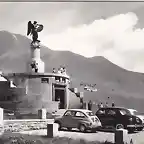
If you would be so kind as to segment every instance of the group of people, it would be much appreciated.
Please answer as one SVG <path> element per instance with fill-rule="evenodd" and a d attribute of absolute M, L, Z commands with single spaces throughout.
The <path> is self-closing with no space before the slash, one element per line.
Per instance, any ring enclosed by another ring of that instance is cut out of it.
<path fill-rule="evenodd" d="M 110 107 L 108 104 L 108 103 L 107 101 L 104 105 L 102 102 L 98 104 L 98 108 L 109 107 Z M 113 102 L 112 101 L 111 107 L 116 107 L 115 106 L 115 103 Z"/>
<path fill-rule="evenodd" d="M 107 107 L 110 107 L 108 104 L 108 103 L 107 101 L 104 105 L 102 102 L 97 105 L 99 110 L 99 108 Z M 93 104 L 91 100 L 88 102 L 88 110 L 92 110 L 92 106 Z M 112 101 L 111 107 L 114 107 L 115 107 L 115 103 L 113 102 Z"/>
<path fill-rule="evenodd" d="M 57 71 L 56 68 L 53 68 L 53 73 L 64 74 L 66 74 L 66 68 L 61 66 L 60 69 L 59 67 Z"/>

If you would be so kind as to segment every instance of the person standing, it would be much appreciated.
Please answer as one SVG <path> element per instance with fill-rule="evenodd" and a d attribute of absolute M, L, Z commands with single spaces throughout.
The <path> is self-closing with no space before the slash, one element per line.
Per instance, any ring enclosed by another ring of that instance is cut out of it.
<path fill-rule="evenodd" d="M 62 75 L 63 73 L 63 67 L 61 66 L 60 65 L 60 69 L 59 69 L 61 73 Z"/>
<path fill-rule="evenodd" d="M 63 67 L 63 74 L 66 75 L 66 69 L 67 68 Z"/>
<path fill-rule="evenodd" d="M 90 100 L 88 104 L 88 110 L 92 110 L 92 101 Z"/>
<path fill-rule="evenodd" d="M 113 101 L 112 103 L 112 107 L 115 107 L 115 103 Z"/>
<path fill-rule="evenodd" d="M 108 102 L 106 102 L 105 107 L 108 107 Z"/>
<path fill-rule="evenodd" d="M 35 63 L 35 73 L 38 73 L 38 63 Z"/>
<path fill-rule="evenodd" d="M 83 109 L 83 105 L 84 101 L 83 103 L 83 98 L 80 98 L 80 104 L 81 104 L 80 108 Z"/>
<path fill-rule="evenodd" d="M 57 99 L 58 105 L 59 110 L 61 106 L 60 100 L 60 97 L 58 97 Z"/>
<path fill-rule="evenodd" d="M 100 104 L 100 108 L 103 108 L 104 107 L 102 101 Z"/>
<path fill-rule="evenodd" d="M 56 73 L 56 69 L 54 67 L 53 69 L 53 73 Z"/>
<path fill-rule="evenodd" d="M 61 70 L 62 69 L 58 68 L 58 74 L 61 74 Z"/>

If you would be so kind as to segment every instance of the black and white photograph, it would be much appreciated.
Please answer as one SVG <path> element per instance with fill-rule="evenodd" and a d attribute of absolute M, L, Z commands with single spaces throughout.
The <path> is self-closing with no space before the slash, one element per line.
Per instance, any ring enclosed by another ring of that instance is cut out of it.
<path fill-rule="evenodd" d="M 0 2 L 0 144 L 144 144 L 144 49 L 144 1 L 86 1 L 68 0 L 60 1 L 10 1 Z"/>

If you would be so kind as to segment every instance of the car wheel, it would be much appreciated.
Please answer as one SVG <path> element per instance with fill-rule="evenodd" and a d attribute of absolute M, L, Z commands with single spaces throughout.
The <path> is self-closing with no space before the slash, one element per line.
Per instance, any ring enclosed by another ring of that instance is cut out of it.
<path fill-rule="evenodd" d="M 124 126 L 121 124 L 117 124 L 116 126 L 116 130 L 120 129 L 124 129 Z"/>
<path fill-rule="evenodd" d="M 85 132 L 86 130 L 86 128 L 84 124 L 82 124 L 79 126 L 79 130 L 82 132 Z"/>
<path fill-rule="evenodd" d="M 128 133 L 132 133 L 136 130 L 133 128 L 129 128 L 128 131 Z"/>
<path fill-rule="evenodd" d="M 143 129 L 143 127 L 141 127 L 136 129 L 139 131 L 142 131 Z"/>

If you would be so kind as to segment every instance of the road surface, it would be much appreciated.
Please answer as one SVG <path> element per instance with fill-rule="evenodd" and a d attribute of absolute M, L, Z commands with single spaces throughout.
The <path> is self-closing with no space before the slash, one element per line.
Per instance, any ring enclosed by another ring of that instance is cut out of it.
<path fill-rule="evenodd" d="M 107 132 L 103 132 L 89 133 L 91 132 L 86 133 L 82 133 L 78 131 L 74 130 L 73 131 L 69 131 L 63 130 L 65 131 L 56 131 L 54 132 L 54 136 L 64 137 L 68 137 L 74 139 L 83 139 L 89 141 L 101 141 L 99 142 L 107 141 L 114 142 L 114 133 Z M 128 142 L 129 143 L 131 139 L 133 140 L 134 144 L 144 144 L 144 131 L 142 131 L 138 133 L 128 134 L 124 134 L 124 140 Z M 20 133 L 32 135 L 37 135 L 46 136 L 47 134 L 47 130 L 36 130 L 32 131 L 25 131 Z"/>

